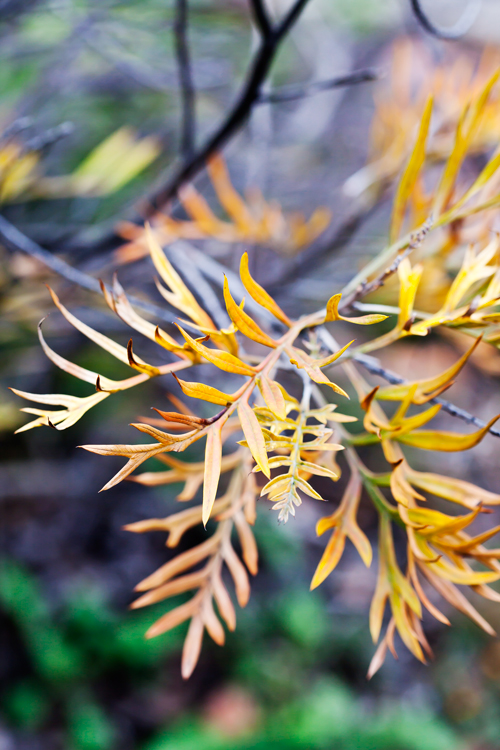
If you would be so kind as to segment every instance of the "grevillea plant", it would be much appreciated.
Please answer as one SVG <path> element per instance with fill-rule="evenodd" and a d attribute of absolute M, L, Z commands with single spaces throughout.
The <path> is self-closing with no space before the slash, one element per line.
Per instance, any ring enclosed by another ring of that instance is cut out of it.
<path fill-rule="evenodd" d="M 236 627 L 235 611 L 223 573 L 229 571 L 240 607 L 247 603 L 250 591 L 249 576 L 257 573 L 258 553 L 252 529 L 258 497 L 271 502 L 281 523 L 300 514 L 300 503 L 329 500 L 328 491 L 318 492 L 315 477 L 321 477 L 321 488 L 336 482 L 343 470 L 349 475 L 345 491 L 333 513 L 318 520 L 317 535 L 329 534 L 310 587 L 316 588 L 334 571 L 349 539 L 367 567 L 372 564 L 372 545 L 356 521 L 360 502 L 372 502 L 379 516 L 378 577 L 370 612 L 370 630 L 377 649 L 368 673 L 376 672 L 389 649 L 395 655 L 394 637 L 396 630 L 406 647 L 422 662 L 430 651 L 422 626 L 423 609 L 443 623 L 450 623 L 436 602 L 435 593 L 493 635 L 493 630 L 458 587 L 462 585 L 495 602 L 500 597 L 489 585 L 500 578 L 500 550 L 484 546 L 500 527 L 476 534 L 469 529 L 479 514 L 500 503 L 500 497 L 461 479 L 412 469 L 405 452 L 406 445 L 414 451 L 464 451 L 480 443 L 498 417 L 471 434 L 441 431 L 430 424 L 446 404 L 439 396 L 453 383 L 481 340 L 490 344 L 493 353 L 500 343 L 500 240 L 485 236 L 482 221 L 476 244 L 465 245 L 461 230 L 500 206 L 500 194 L 496 190 L 500 153 L 496 151 L 473 181 L 464 182 L 462 166 L 474 141 L 497 77 L 496 73 L 467 105 L 459 119 L 451 152 L 439 174 L 426 158 L 426 144 L 432 120 L 432 101 L 425 106 L 412 151 L 396 189 L 389 236 L 391 242 L 342 290 L 335 290 L 325 309 L 297 318 L 287 314 L 251 275 L 246 252 L 241 259 L 240 276 L 248 301 L 233 298 L 239 279 L 220 279 L 228 320 L 226 328 L 219 328 L 172 266 L 153 229 L 145 227 L 149 251 L 160 280 L 157 287 L 168 304 L 182 314 L 174 336 L 137 314 L 116 278 L 111 289 L 102 285 L 106 303 L 128 326 L 169 352 L 175 361 L 158 366 L 143 361 L 130 343 L 125 348 L 77 319 L 51 291 L 54 304 L 72 326 L 136 372 L 126 380 L 116 381 L 67 361 L 50 348 L 39 328 L 40 343 L 53 364 L 93 386 L 95 392 L 84 398 L 61 394 L 40 395 L 17 391 L 18 395 L 42 406 L 23 410 L 36 418 L 20 430 L 47 425 L 59 430 L 69 428 L 87 411 L 115 393 L 168 373 L 175 377 L 189 405 L 175 399 L 178 409 L 132 425 L 152 441 L 145 444 L 83 446 L 91 453 L 127 458 L 125 465 L 102 489 L 113 487 L 125 478 L 150 486 L 183 482 L 179 502 L 192 501 L 202 489 L 202 502 L 161 519 L 147 519 L 127 526 L 131 532 L 166 531 L 167 547 L 175 548 L 187 530 L 199 525 L 207 526 L 206 540 L 172 558 L 135 587 L 141 594 L 132 607 L 141 607 L 192 591 L 191 598 L 166 612 L 146 633 L 153 637 L 189 620 L 182 661 L 182 675 L 188 678 L 197 663 L 205 630 L 220 645 L 225 639 L 224 621 L 230 631 Z M 405 338 L 426 336 L 436 328 L 458 332 L 470 343 L 464 354 L 444 372 L 416 381 L 373 387 L 358 371 L 367 354 Z M 463 261 L 450 279 L 442 305 L 431 313 L 414 310 L 415 297 L 422 282 L 422 264 L 412 262 L 415 255 L 445 258 L 451 246 Z M 382 286 L 391 275 L 399 281 L 399 304 L 383 309 L 359 301 Z M 381 446 L 386 470 L 373 473 L 359 456 L 359 447 Z M 360 343 L 337 344 L 333 335 L 343 336 L 350 326 L 378 332 Z M 181 379 L 182 372 L 203 363 L 213 367 L 211 383 Z M 192 464 L 176 456 L 198 440 L 205 440 L 205 461 Z M 341 412 L 349 395 L 364 413 L 363 431 L 352 432 L 353 417 Z M 406 563 L 396 557 L 394 536 L 397 526 L 406 537 Z M 165 470 L 131 474 L 151 457 L 164 463 Z M 281 383 L 283 371 L 297 373 L 294 395 Z M 348 392 L 334 382 L 333 368 L 342 368 Z M 197 416 L 196 399 L 210 406 L 213 416 Z M 433 496 L 449 502 L 449 512 L 433 509 Z M 239 539 L 241 560 L 233 545 L 235 533 Z M 385 333 L 376 327 L 385 320 Z"/>

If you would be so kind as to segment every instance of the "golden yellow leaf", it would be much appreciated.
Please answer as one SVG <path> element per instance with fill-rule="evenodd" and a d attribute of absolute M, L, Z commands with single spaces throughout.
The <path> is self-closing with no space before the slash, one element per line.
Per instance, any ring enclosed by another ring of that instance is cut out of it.
<path fill-rule="evenodd" d="M 457 202 L 452 207 L 449 213 L 442 216 L 442 221 L 447 220 L 450 214 L 454 214 L 486 185 L 496 173 L 500 166 L 500 148 L 495 151 L 495 152 L 474 182 L 471 186 Z"/>
<path fill-rule="evenodd" d="M 295 365 L 298 369 L 304 369 L 305 371 L 314 382 L 330 386 L 335 392 L 348 398 L 348 394 L 339 386 L 328 379 L 328 378 L 319 368 L 316 362 L 321 364 L 322 360 L 314 360 L 308 357 L 306 353 L 294 347 L 290 347 L 287 351 L 291 364 Z M 342 350 L 331 356 L 336 357 L 341 355 Z"/>
<path fill-rule="evenodd" d="M 148 606 L 181 593 L 198 588 L 204 583 L 207 577 L 207 570 L 202 570 L 175 579 L 166 583 L 163 585 L 153 589 L 136 599 L 130 606 L 131 609 L 137 609 Z M 127 531 L 132 529 L 125 527 Z"/>
<path fill-rule="evenodd" d="M 52 426 L 59 430 L 65 430 L 73 425 L 90 409 L 109 396 L 109 392 L 99 392 L 83 398 L 70 396 L 63 394 L 33 394 L 11 388 L 12 392 L 21 397 L 41 404 L 58 405 L 66 407 L 60 410 L 39 409 L 28 407 L 19 410 L 25 413 L 36 415 L 37 419 L 18 428 L 14 433 L 17 434 L 41 426 Z"/>
<path fill-rule="evenodd" d="M 224 276 L 224 280 L 223 293 L 227 311 L 232 322 L 240 332 L 252 340 L 256 342 L 275 349 L 277 345 L 273 339 L 263 332 L 254 320 L 240 307 L 236 303 L 232 297 L 229 288 L 226 276 Z"/>
<path fill-rule="evenodd" d="M 388 316 L 381 314 L 370 314 L 358 317 L 344 317 L 339 314 L 338 308 L 342 295 L 343 294 L 339 293 L 330 298 L 327 304 L 326 313 L 324 323 L 341 320 L 361 325 L 370 325 L 375 324 L 387 319 Z"/>
<path fill-rule="evenodd" d="M 166 450 L 165 444 L 157 443 L 145 445 L 82 445 L 80 447 L 88 451 L 102 455 L 113 455 L 129 457 L 129 461 L 100 491 L 108 490 L 123 480 L 139 466 L 145 461 L 161 452 Z"/>
<path fill-rule="evenodd" d="M 446 476 L 431 473 L 419 472 L 413 470 L 408 467 L 407 472 L 408 481 L 416 487 L 432 494 L 472 509 L 480 503 L 487 505 L 500 505 L 500 495 L 485 490 L 471 483 Z"/>
<path fill-rule="evenodd" d="M 217 218 L 202 195 L 196 190 L 192 184 L 184 184 L 178 192 L 178 195 L 183 207 L 192 219 L 196 227 L 203 234 L 210 236 L 224 236 L 231 227 L 226 224 Z"/>
<path fill-rule="evenodd" d="M 145 227 L 148 245 L 151 256 L 156 269 L 165 283 L 169 286 L 172 291 L 170 292 L 160 285 L 158 288 L 161 293 L 169 303 L 186 314 L 201 326 L 214 330 L 215 327 L 211 319 L 208 315 L 200 306 L 193 295 L 184 283 L 167 258 L 148 223 Z"/>
<path fill-rule="evenodd" d="M 150 377 L 154 377 L 160 375 L 161 371 L 157 367 L 150 365 L 146 363 L 141 359 L 135 356 L 133 352 L 133 344 L 132 339 L 130 339 L 127 346 L 128 364 L 134 369 Z"/>
<path fill-rule="evenodd" d="M 455 141 L 452 152 L 446 164 L 437 190 L 435 194 L 433 210 L 436 216 L 440 214 L 448 202 L 460 169 L 470 144 L 475 134 L 490 93 L 498 78 L 500 71 L 496 71 L 483 88 L 476 100 L 466 106 L 458 122 Z"/>
<path fill-rule="evenodd" d="M 137 135 L 132 129 L 123 127 L 113 133 L 94 149 L 70 176 L 61 178 L 54 178 L 46 180 L 48 188 L 52 185 L 57 189 L 57 180 L 64 180 L 65 192 L 74 195 L 103 195 L 116 191 L 131 180 L 157 158 L 161 148 L 157 139 L 151 136 L 137 141 Z"/>
<path fill-rule="evenodd" d="M 126 389 L 138 383 L 143 381 L 141 376 L 138 376 L 120 381 L 111 380 L 102 376 L 95 372 L 86 369 L 67 360 L 52 350 L 46 342 L 43 336 L 42 329 L 43 319 L 38 326 L 38 335 L 43 350 L 47 357 L 60 369 L 85 382 L 87 382 L 95 386 L 99 378 L 102 390 L 112 392 L 118 390 Z M 147 376 L 143 375 L 145 380 Z"/>
<path fill-rule="evenodd" d="M 454 607 L 468 616 L 480 627 L 491 636 L 495 637 L 496 633 L 489 623 L 481 616 L 459 589 L 449 581 L 442 578 L 429 568 L 432 567 L 418 560 L 419 567 L 436 591 Z"/>
<path fill-rule="evenodd" d="M 218 199 L 221 205 L 233 220 L 241 233 L 243 237 L 251 237 L 254 232 L 254 221 L 246 205 L 231 183 L 225 162 L 219 154 L 215 154 L 207 161 L 207 168 Z"/>
<path fill-rule="evenodd" d="M 184 394 L 190 397 L 200 399 L 208 402 L 225 406 L 233 402 L 234 399 L 232 395 L 223 392 L 211 386 L 201 383 L 184 381 L 180 379 L 174 373 L 173 374 Z"/>
<path fill-rule="evenodd" d="M 234 520 L 238 535 L 242 552 L 243 559 L 248 569 L 252 575 L 256 575 L 258 571 L 258 550 L 253 533 L 243 513 L 240 511 L 234 515 Z"/>
<path fill-rule="evenodd" d="M 127 365 L 129 364 L 129 360 L 126 348 L 118 344 L 106 336 L 96 331 L 89 326 L 85 324 L 68 311 L 66 307 L 61 303 L 56 293 L 48 286 L 53 302 L 69 323 L 84 335 L 103 349 Z M 137 360 L 143 365 L 142 360 Z"/>
<path fill-rule="evenodd" d="M 200 655 L 204 630 L 204 625 L 200 615 L 195 615 L 192 619 L 190 624 L 183 648 L 181 666 L 181 672 L 183 679 L 188 679 L 191 675 L 196 665 Z"/>
<path fill-rule="evenodd" d="M 230 631 L 234 631 L 236 627 L 236 616 L 233 604 L 226 588 L 219 573 L 212 577 L 212 585 L 214 597 L 220 614 Z"/>
<path fill-rule="evenodd" d="M 376 393 L 375 398 L 378 400 L 403 400 L 413 388 L 415 391 L 411 402 L 415 404 L 422 404 L 443 392 L 444 389 L 448 387 L 453 379 L 461 370 L 482 339 L 479 337 L 465 354 L 451 366 L 439 375 L 432 378 L 410 382 L 399 385 L 391 385 L 379 388 Z"/>
<path fill-rule="evenodd" d="M 248 576 L 244 566 L 235 552 L 229 539 L 225 539 L 222 545 L 222 556 L 227 565 L 233 579 L 235 586 L 237 600 L 241 608 L 245 607 L 248 602 L 250 591 L 250 586 Z"/>
<path fill-rule="evenodd" d="M 200 544 L 183 552 L 167 562 L 153 573 L 136 585 L 134 590 L 140 592 L 149 590 L 157 587 L 172 579 L 180 573 L 200 563 L 204 560 L 209 557 L 219 548 L 220 542 L 220 538 L 216 533 Z"/>
<path fill-rule="evenodd" d="M 479 443 L 500 416 L 499 414 L 480 430 L 469 435 L 463 435 L 451 432 L 429 431 L 420 430 L 394 438 L 400 442 L 422 449 L 448 452 L 461 451 L 471 448 Z"/>
<path fill-rule="evenodd" d="M 237 357 L 225 351 L 216 351 L 201 344 L 190 336 L 178 324 L 177 326 L 182 335 L 191 348 L 202 357 L 216 366 L 220 369 L 232 373 L 250 376 L 255 375 L 255 370 Z"/>
<path fill-rule="evenodd" d="M 416 142 L 409 160 L 397 188 L 393 206 L 390 228 L 390 243 L 393 244 L 398 238 L 400 234 L 408 201 L 420 173 L 425 160 L 426 148 L 426 144 L 432 112 L 433 104 L 433 98 L 431 95 L 426 103 L 420 124 Z"/>
<path fill-rule="evenodd" d="M 211 597 L 204 597 L 201 608 L 201 615 L 204 626 L 210 636 L 218 646 L 223 646 L 225 642 L 225 632 L 220 621 L 215 613 Z"/>
<path fill-rule="evenodd" d="M 359 472 L 353 470 L 339 507 L 332 515 L 319 520 L 316 527 L 316 532 L 319 536 L 332 527 L 334 530 L 315 572 L 310 586 L 312 590 L 321 584 L 336 567 L 344 551 L 346 537 L 351 539 L 366 566 L 370 566 L 372 559 L 372 551 L 371 546 L 366 536 L 359 527 L 356 517 L 362 490 L 362 485 Z"/>
<path fill-rule="evenodd" d="M 400 293 L 399 302 L 400 312 L 398 318 L 398 326 L 403 328 L 411 318 L 415 298 L 417 290 L 423 271 L 423 266 L 419 263 L 412 268 L 409 259 L 405 258 L 401 262 L 398 268 L 398 274 L 400 282 Z"/>
<path fill-rule="evenodd" d="M 245 251 L 241 259 L 240 270 L 240 274 L 243 284 L 250 295 L 256 302 L 273 314 L 276 318 L 289 327 L 291 326 L 291 321 L 281 309 L 274 300 L 252 277 L 249 271 L 248 262 L 248 255 Z"/>
<path fill-rule="evenodd" d="M 170 630 L 193 616 L 195 610 L 192 599 L 190 601 L 172 610 L 158 619 L 146 632 L 145 637 L 148 639 L 155 637 Z"/>
<path fill-rule="evenodd" d="M 108 294 L 106 288 L 102 284 L 103 293 L 108 304 L 115 313 L 129 326 L 151 340 L 159 344 L 168 350 L 174 352 L 181 358 L 189 358 L 189 353 L 182 349 L 176 341 L 163 330 L 141 317 L 134 309 L 127 298 L 123 289 L 115 275 L 113 279 L 112 293 L 112 297 Z"/>

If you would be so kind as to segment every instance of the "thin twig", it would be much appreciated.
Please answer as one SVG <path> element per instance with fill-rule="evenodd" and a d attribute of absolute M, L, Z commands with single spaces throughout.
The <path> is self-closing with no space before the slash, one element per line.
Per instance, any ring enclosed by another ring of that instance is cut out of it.
<path fill-rule="evenodd" d="M 366 280 L 362 281 L 356 289 L 342 301 L 340 308 L 344 311 L 350 308 L 353 304 L 369 294 L 374 292 L 384 285 L 387 279 L 396 273 L 402 261 L 406 258 L 416 249 L 420 246 L 431 229 L 433 224 L 433 218 L 431 215 L 420 229 L 412 235 L 408 246 L 397 254 L 393 262 L 374 279 L 370 283 Z"/>
<path fill-rule="evenodd" d="M 192 157 L 195 147 L 196 128 L 195 111 L 195 90 L 192 75 L 188 35 L 188 0 L 176 0 L 176 17 L 174 23 L 174 31 L 182 104 L 182 125 L 181 152 L 186 163 Z"/>
<path fill-rule="evenodd" d="M 482 0 L 470 0 L 462 16 L 452 27 L 445 29 L 437 27 L 428 17 L 422 8 L 420 0 L 410 0 L 413 11 L 417 19 L 425 30 L 437 38 L 445 40 L 458 40 L 468 32 L 476 19 L 482 6 Z"/>
<path fill-rule="evenodd" d="M 294 85 L 284 86 L 267 93 L 262 92 L 257 99 L 256 104 L 277 103 L 288 102 L 311 96 L 319 92 L 378 80 L 379 77 L 376 71 L 370 69 L 366 69 L 330 79 L 301 85 Z"/>
<path fill-rule="evenodd" d="M 354 356 L 354 360 L 360 364 L 372 374 L 380 376 L 388 382 L 395 385 L 404 384 L 408 382 L 392 371 L 383 367 L 377 359 L 361 354 Z M 438 397 L 429 400 L 429 404 L 436 404 L 440 405 L 442 410 L 452 416 L 458 418 L 467 423 L 483 429 L 487 423 L 463 409 L 446 400 Z M 495 436 L 500 437 L 500 430 L 490 427 L 489 432 Z"/>
<path fill-rule="evenodd" d="M 9 250 L 22 252 L 38 260 L 54 272 L 68 281 L 82 288 L 102 295 L 99 280 L 73 267 L 65 261 L 51 253 L 26 236 L 0 214 L 0 240 Z M 146 302 L 133 296 L 128 296 L 129 300 L 133 305 L 166 322 L 172 323 L 172 314 L 153 304 Z"/>
<path fill-rule="evenodd" d="M 406 384 L 408 381 L 401 377 L 396 373 L 382 366 L 376 358 L 362 354 L 357 354 L 351 359 L 366 368 L 371 374 L 379 376 L 394 385 L 399 385 Z M 430 405 L 439 404 L 444 412 L 469 424 L 482 428 L 486 426 L 486 422 L 473 415 L 448 401 L 439 397 L 428 400 Z M 325 328 L 321 327 L 316 330 L 319 337 L 327 349 L 333 352 L 338 350 L 340 347 L 331 334 Z M 500 437 L 500 430 L 491 427 L 488 432 L 497 437 Z M 335 364 L 336 365 L 343 362 L 347 358 L 339 358 Z"/>

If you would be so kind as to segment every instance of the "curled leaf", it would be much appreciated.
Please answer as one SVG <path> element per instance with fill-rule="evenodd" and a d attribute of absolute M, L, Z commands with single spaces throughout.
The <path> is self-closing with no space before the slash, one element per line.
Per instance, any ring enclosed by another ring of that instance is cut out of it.
<path fill-rule="evenodd" d="M 277 345 L 274 340 L 262 331 L 255 321 L 240 307 L 235 302 L 230 293 L 228 283 L 226 276 L 224 276 L 224 282 L 223 293 L 227 311 L 231 320 L 238 330 L 248 338 L 256 342 L 275 349 Z"/>
<path fill-rule="evenodd" d="M 341 320 L 360 325 L 370 325 L 375 324 L 387 319 L 388 316 L 381 314 L 370 314 L 358 317 L 345 317 L 339 314 L 338 308 L 342 295 L 339 293 L 331 297 L 327 303 L 326 314 L 324 321 L 324 323 Z"/>
<path fill-rule="evenodd" d="M 291 322 L 287 315 L 284 313 L 274 300 L 252 277 L 249 271 L 248 260 L 248 255 L 245 251 L 241 259 L 240 268 L 240 274 L 243 284 L 250 295 L 256 302 L 273 314 L 276 318 L 290 328 Z"/>

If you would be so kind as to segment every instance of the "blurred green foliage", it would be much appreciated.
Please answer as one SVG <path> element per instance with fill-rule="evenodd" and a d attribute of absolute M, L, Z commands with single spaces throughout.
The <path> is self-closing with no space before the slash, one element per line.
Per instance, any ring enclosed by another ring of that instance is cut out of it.
<path fill-rule="evenodd" d="M 230 635 L 223 656 L 224 668 L 215 683 L 216 689 L 223 685 L 238 685 L 258 708 L 258 722 L 246 730 L 243 722 L 241 736 L 225 735 L 223 714 L 220 727 L 207 719 L 197 701 L 189 703 L 163 727 L 160 718 L 157 729 L 149 731 L 150 738 L 133 746 L 141 750 L 212 750 L 286 748 L 353 750 L 442 750 L 460 747 L 458 735 L 430 707 L 392 700 L 371 705 L 346 682 L 333 674 L 331 667 L 334 652 L 343 649 L 346 638 L 334 625 L 323 603 L 299 587 L 299 592 L 290 589 L 277 596 L 257 597 L 240 615 L 237 632 Z M 178 629 L 152 641 L 144 640 L 144 631 L 158 615 L 158 611 L 119 612 L 111 607 L 103 592 L 91 585 L 69 593 L 58 607 L 51 606 L 30 571 L 11 561 L 3 560 L 0 572 L 0 603 L 19 631 L 30 663 L 30 674 L 14 683 L 2 697 L 2 709 L 10 725 L 26 732 L 41 730 L 59 710 L 63 715 L 67 747 L 76 750 L 111 750 L 120 748 L 116 711 L 108 709 L 99 692 L 99 684 L 113 678 L 131 685 L 132 690 L 160 691 L 165 669 L 176 672 L 182 632 Z M 297 546 L 289 539 L 282 542 L 267 528 L 268 541 L 273 536 L 274 557 L 286 560 L 292 548 L 299 563 Z M 362 646 L 366 635 L 355 628 L 351 637 L 359 657 L 369 650 Z"/>

